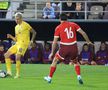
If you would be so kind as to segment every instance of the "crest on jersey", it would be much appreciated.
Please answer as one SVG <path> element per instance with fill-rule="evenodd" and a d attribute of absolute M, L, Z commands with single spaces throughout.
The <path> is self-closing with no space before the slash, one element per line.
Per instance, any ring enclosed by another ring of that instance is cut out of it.
<path fill-rule="evenodd" d="M 19 52 L 22 53 L 23 49 L 21 48 L 19 48 Z"/>

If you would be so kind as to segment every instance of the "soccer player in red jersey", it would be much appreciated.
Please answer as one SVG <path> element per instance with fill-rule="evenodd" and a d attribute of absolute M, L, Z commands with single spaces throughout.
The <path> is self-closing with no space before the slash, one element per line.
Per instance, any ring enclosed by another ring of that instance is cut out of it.
<path fill-rule="evenodd" d="M 88 37 L 86 33 L 80 28 L 80 26 L 73 22 L 71 22 L 67 21 L 67 16 L 65 14 L 61 14 L 60 16 L 60 20 L 61 24 L 57 26 L 55 30 L 54 39 L 52 45 L 52 50 L 50 56 L 49 54 L 49 59 L 52 60 L 53 58 L 53 61 L 50 68 L 50 72 L 48 76 L 43 78 L 49 83 L 51 83 L 53 75 L 56 70 L 57 62 L 60 60 L 64 60 L 68 58 L 69 60 L 73 60 L 75 69 L 77 76 L 77 78 L 80 84 L 84 84 L 83 83 L 80 72 L 80 64 L 79 66 L 77 58 L 78 56 L 78 51 L 77 44 L 76 33 L 79 32 L 84 38 L 88 44 L 91 44 L 91 42 Z M 60 37 L 60 48 L 56 54 L 55 53 L 57 42 L 59 39 Z"/>

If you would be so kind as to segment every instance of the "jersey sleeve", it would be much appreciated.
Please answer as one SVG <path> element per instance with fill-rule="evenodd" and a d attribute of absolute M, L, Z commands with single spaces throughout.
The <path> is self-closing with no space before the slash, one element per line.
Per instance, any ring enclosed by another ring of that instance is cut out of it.
<path fill-rule="evenodd" d="M 55 37 L 59 38 L 60 34 L 60 30 L 58 26 L 55 30 L 54 37 Z"/>
<path fill-rule="evenodd" d="M 78 24 L 74 23 L 76 31 L 79 31 L 81 28 Z"/>
<path fill-rule="evenodd" d="M 32 28 L 27 22 L 26 26 L 28 30 L 32 30 Z"/>

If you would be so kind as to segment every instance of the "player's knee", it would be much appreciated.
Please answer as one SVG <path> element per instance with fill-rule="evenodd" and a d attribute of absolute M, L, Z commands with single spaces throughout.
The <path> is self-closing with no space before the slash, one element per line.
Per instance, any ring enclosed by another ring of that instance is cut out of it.
<path fill-rule="evenodd" d="M 4 56 L 5 58 L 9 58 L 11 56 L 7 53 L 5 53 Z"/>
<path fill-rule="evenodd" d="M 21 55 L 17 55 L 16 58 L 16 60 L 20 60 L 21 59 Z"/>
<path fill-rule="evenodd" d="M 20 60 L 20 57 L 16 57 L 16 60 Z"/>
<path fill-rule="evenodd" d="M 54 63 L 57 63 L 59 61 L 58 58 L 54 58 Z"/>
<path fill-rule="evenodd" d="M 58 61 L 58 59 L 54 58 L 53 62 L 52 62 L 51 66 L 56 66 Z"/>
<path fill-rule="evenodd" d="M 78 64 L 78 62 L 77 61 L 73 61 L 74 64 Z"/>

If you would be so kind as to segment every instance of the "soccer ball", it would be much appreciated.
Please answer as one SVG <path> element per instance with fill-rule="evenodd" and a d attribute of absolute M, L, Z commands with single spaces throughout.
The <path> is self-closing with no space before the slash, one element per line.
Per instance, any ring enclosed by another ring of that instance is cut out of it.
<path fill-rule="evenodd" d="M 0 78 L 5 78 L 6 76 L 6 72 L 2 70 L 0 70 Z"/>

